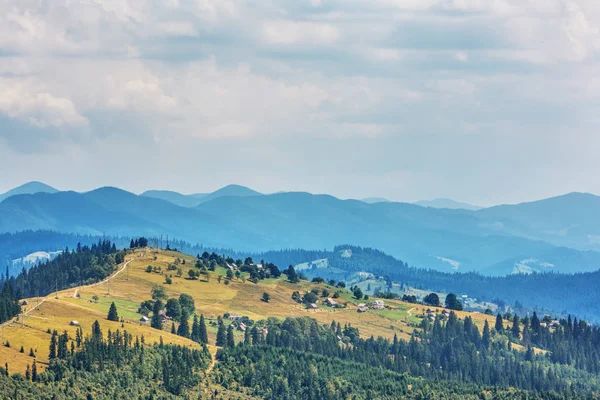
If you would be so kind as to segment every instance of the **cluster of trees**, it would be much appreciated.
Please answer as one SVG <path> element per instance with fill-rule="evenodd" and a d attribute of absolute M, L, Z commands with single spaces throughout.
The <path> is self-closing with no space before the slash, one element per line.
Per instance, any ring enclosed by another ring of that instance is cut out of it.
<path fill-rule="evenodd" d="M 142 302 L 138 311 L 146 316 L 152 313 L 151 322 L 151 326 L 156 329 L 163 330 L 163 314 L 171 320 L 171 333 L 188 338 L 201 344 L 208 344 L 208 335 L 204 315 L 197 316 L 194 312 L 195 310 L 195 304 L 194 300 L 190 295 L 183 293 L 177 298 L 169 298 L 164 289 L 161 285 L 155 285 L 151 291 L 152 299 Z M 189 319 L 193 314 L 193 322 L 190 327 Z"/>
<path fill-rule="evenodd" d="M 260 351 L 238 350 L 232 351 L 233 346 L 227 346 L 217 354 L 218 359 L 226 363 L 234 353 L 239 365 L 248 365 L 248 370 L 241 368 L 238 372 L 239 382 L 258 391 L 279 388 L 273 395 L 288 395 L 320 387 L 318 380 L 310 388 L 298 387 L 292 382 L 308 379 L 305 375 L 309 370 L 328 371 L 328 364 L 338 365 L 341 361 L 361 364 L 355 367 L 361 371 L 369 367 L 379 368 L 393 373 L 424 377 L 429 382 L 447 381 L 464 388 L 476 387 L 515 388 L 528 392 L 527 398 L 576 398 L 600 389 L 597 379 L 600 358 L 597 352 L 600 345 L 599 330 L 579 321 L 562 320 L 558 328 L 552 330 L 532 321 L 516 321 L 520 333 L 514 337 L 512 328 L 508 338 L 486 323 L 481 332 L 469 316 L 460 321 L 452 311 L 446 323 L 423 321 L 421 328 L 408 342 L 396 338 L 392 341 L 381 338 L 361 339 L 357 329 L 348 325 L 341 327 L 338 322 L 326 327 L 309 318 L 288 318 L 284 321 L 268 320 L 268 335 L 245 341 L 240 346 L 263 346 Z M 263 360 L 272 365 L 281 365 L 263 357 L 269 354 L 280 354 L 267 346 L 293 350 L 300 353 L 285 353 L 291 357 L 309 357 L 304 352 L 332 358 L 316 363 L 313 368 L 285 368 L 265 377 L 255 371 Z M 531 332 L 530 341 L 536 335 L 537 344 L 549 351 L 548 355 L 536 355 L 527 338 L 525 331 Z M 232 378 L 232 371 L 221 370 L 223 383 Z M 527 351 L 516 351 L 512 345 L 514 341 L 526 346 Z M 244 358 L 253 355 L 249 364 Z M 386 392 L 372 395 L 378 397 Z M 284 383 L 275 385 L 276 380 Z M 314 396 L 305 394 L 306 399 Z"/>
<path fill-rule="evenodd" d="M 444 302 L 444 306 L 449 309 L 460 311 L 464 309 L 462 303 L 454 293 L 449 293 L 446 297 Z M 423 298 L 423 304 L 438 307 L 441 305 L 439 296 L 435 293 L 432 292 Z M 414 301 L 409 302 L 415 303 L 417 302 L 415 297 Z"/>
<path fill-rule="evenodd" d="M 11 288 L 8 284 L 4 284 L 1 292 L 0 293 L 0 324 L 5 322 L 17 315 L 21 310 L 21 308 Z"/>
<path fill-rule="evenodd" d="M 211 361 L 211 357 L 206 347 L 199 350 L 194 350 L 184 346 L 166 345 L 162 343 L 149 346 L 145 344 L 144 337 L 134 337 L 126 331 L 109 331 L 105 337 L 97 320 L 92 326 L 91 335 L 84 338 L 82 328 L 77 329 L 74 340 L 66 332 L 60 335 L 53 331 L 49 356 L 50 361 L 46 371 L 38 373 L 37 366 L 34 359 L 31 369 L 28 365 L 25 375 L 16 372 L 10 377 L 6 368 L 0 368 L 0 398 L 37 398 L 41 399 L 76 398 L 148 398 L 174 399 L 184 397 L 189 389 L 198 386 L 201 382 L 201 373 L 207 369 Z"/>
<path fill-rule="evenodd" d="M 55 258 L 32 267 L 28 270 L 23 269 L 19 275 L 12 277 L 6 281 L 11 287 L 17 298 L 40 296 L 44 296 L 54 291 L 76 286 L 93 283 L 103 279 L 113 272 L 116 265 L 124 261 L 125 251 L 118 251 L 115 244 L 108 240 L 100 240 L 90 246 L 78 244 L 74 250 L 66 249 Z"/>
<path fill-rule="evenodd" d="M 148 246 L 148 239 L 144 237 L 140 237 L 136 239 L 131 239 L 130 244 L 130 249 L 140 248 L 144 248 Z"/>

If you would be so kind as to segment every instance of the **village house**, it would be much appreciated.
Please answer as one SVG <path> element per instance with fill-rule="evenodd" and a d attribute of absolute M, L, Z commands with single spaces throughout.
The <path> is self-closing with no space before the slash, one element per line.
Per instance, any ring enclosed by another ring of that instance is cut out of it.
<path fill-rule="evenodd" d="M 74 320 L 70 322 L 70 326 L 80 326 L 80 323 L 78 321 Z"/>
<path fill-rule="evenodd" d="M 334 307 L 338 307 L 339 303 L 331 298 L 327 298 L 325 302 L 328 306 Z"/>
<path fill-rule="evenodd" d="M 372 302 L 371 308 L 374 309 L 384 309 L 384 307 L 385 305 L 383 300 L 376 300 Z"/>
<path fill-rule="evenodd" d="M 311 303 L 310 306 L 311 309 L 316 309 L 314 310 L 318 309 L 318 308 L 317 304 L 313 303 Z"/>
<path fill-rule="evenodd" d="M 357 312 L 362 313 L 366 312 L 368 309 L 368 308 L 365 303 L 360 303 L 358 306 Z"/>
<path fill-rule="evenodd" d="M 234 321 L 238 319 L 242 318 L 242 316 L 238 314 L 230 314 L 228 318 L 230 321 Z"/>
<path fill-rule="evenodd" d="M 143 323 L 147 323 L 149 320 L 147 316 L 143 316 L 140 318 L 140 322 Z"/>
<path fill-rule="evenodd" d="M 245 324 L 242 322 L 240 322 L 237 327 L 238 330 L 244 332 L 245 332 L 247 328 Z"/>

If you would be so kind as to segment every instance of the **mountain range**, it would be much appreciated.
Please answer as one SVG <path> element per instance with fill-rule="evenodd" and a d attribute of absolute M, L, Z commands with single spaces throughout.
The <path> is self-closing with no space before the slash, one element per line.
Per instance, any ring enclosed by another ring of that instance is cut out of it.
<path fill-rule="evenodd" d="M 600 197 L 589 194 L 574 193 L 535 202 L 473 210 L 423 207 L 415 204 L 392 202 L 378 202 L 371 204 L 356 200 L 341 200 L 332 196 L 295 192 L 264 195 L 247 188 L 231 185 L 211 194 L 195 195 L 180 195 L 174 192 L 148 192 L 138 195 L 117 188 L 105 187 L 84 193 L 66 192 L 18 194 L 6 198 L 0 205 L 0 232 L 44 229 L 79 234 L 123 236 L 145 235 L 151 237 L 164 235 L 219 248 L 233 248 L 243 251 L 262 251 L 289 248 L 324 249 L 343 243 L 355 244 L 381 249 L 416 266 L 448 271 L 475 271 L 490 275 L 502 275 L 517 272 L 579 272 L 600 269 Z"/>
<path fill-rule="evenodd" d="M 32 181 L 12 189 L 0 195 L 0 203 L 7 198 L 16 195 L 23 194 L 46 193 L 54 193 L 58 191 L 58 190 L 50 186 L 40 182 Z"/>

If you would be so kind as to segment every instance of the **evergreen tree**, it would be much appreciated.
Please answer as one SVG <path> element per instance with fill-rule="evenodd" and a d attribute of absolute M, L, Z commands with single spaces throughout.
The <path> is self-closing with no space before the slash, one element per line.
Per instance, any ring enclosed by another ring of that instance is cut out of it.
<path fill-rule="evenodd" d="M 49 351 L 49 359 L 51 360 L 56 358 L 57 356 L 57 332 L 53 330 L 50 342 Z"/>
<path fill-rule="evenodd" d="M 226 329 L 222 320 L 219 324 L 217 332 L 216 343 L 217 347 L 218 346 L 224 347 L 227 343 L 227 338 Z"/>
<path fill-rule="evenodd" d="M 490 346 L 491 342 L 491 337 L 490 332 L 489 325 L 487 320 L 485 320 L 484 327 L 482 335 L 482 342 L 484 349 L 488 350 Z"/>
<path fill-rule="evenodd" d="M 204 344 L 208 344 L 208 339 L 207 328 L 205 322 L 205 320 L 203 314 L 201 314 L 200 319 L 199 325 L 200 333 L 200 343 Z"/>
<path fill-rule="evenodd" d="M 171 330 L 171 334 L 175 334 L 177 333 L 176 330 L 174 322 L 172 322 Z"/>
<path fill-rule="evenodd" d="M 515 315 L 513 319 L 513 322 L 511 330 L 513 336 L 517 339 L 521 338 L 520 337 L 520 321 L 518 315 Z"/>
<path fill-rule="evenodd" d="M 161 330 L 162 328 L 162 317 L 160 313 L 162 309 L 162 303 L 160 300 L 156 300 L 154 304 L 153 310 L 153 314 L 151 320 L 151 327 L 157 329 Z"/>
<path fill-rule="evenodd" d="M 244 333 L 244 345 L 251 345 L 252 343 L 250 331 L 250 329 L 251 328 L 247 327 Z"/>
<path fill-rule="evenodd" d="M 119 319 L 117 310 L 116 306 L 114 302 L 112 302 L 108 312 L 107 319 L 110 321 L 118 321 Z"/>
<path fill-rule="evenodd" d="M 496 319 L 495 326 L 495 330 L 499 333 L 503 333 L 504 330 L 503 325 L 503 321 L 502 317 L 500 313 L 498 313 Z"/>
<path fill-rule="evenodd" d="M 200 338 L 200 332 L 199 319 L 197 315 L 194 315 L 190 339 L 198 343 L 201 343 Z"/>
<path fill-rule="evenodd" d="M 230 324 L 227 330 L 227 347 L 233 347 L 235 346 L 234 335 L 233 325 Z"/>
<path fill-rule="evenodd" d="M 37 382 L 38 378 L 37 371 L 37 364 L 35 358 L 33 361 L 31 373 L 31 378 L 33 382 Z"/>
<path fill-rule="evenodd" d="M 189 317 L 188 313 L 184 311 L 182 314 L 179 327 L 178 326 L 177 334 L 180 336 L 188 338 L 190 337 Z"/>

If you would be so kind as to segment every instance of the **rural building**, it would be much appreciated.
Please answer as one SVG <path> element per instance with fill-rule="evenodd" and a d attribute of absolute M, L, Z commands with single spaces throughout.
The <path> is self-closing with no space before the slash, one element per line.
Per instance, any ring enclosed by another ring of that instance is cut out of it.
<path fill-rule="evenodd" d="M 231 315 L 227 318 L 231 321 L 234 321 L 238 319 L 242 318 L 242 316 L 238 314 L 229 314 Z"/>
<path fill-rule="evenodd" d="M 367 311 L 368 309 L 368 308 L 365 303 L 360 303 L 358 306 L 357 312 L 362 313 Z"/>
<path fill-rule="evenodd" d="M 149 317 L 143 316 L 140 318 L 140 322 L 145 323 L 147 323 L 149 319 L 147 318 Z"/>
<path fill-rule="evenodd" d="M 70 323 L 70 326 L 80 326 L 80 323 L 77 321 L 76 320 L 72 320 Z"/>
<path fill-rule="evenodd" d="M 385 304 L 383 300 L 376 300 L 372 302 L 371 308 L 374 309 L 383 309 Z"/>
<path fill-rule="evenodd" d="M 242 322 L 241 321 L 237 327 L 238 330 L 240 331 L 245 332 L 247 328 L 245 324 Z"/>
<path fill-rule="evenodd" d="M 310 306 L 311 309 L 318 309 L 318 308 L 317 304 L 313 303 L 311 303 Z"/>
<path fill-rule="evenodd" d="M 328 305 L 332 307 L 338 307 L 339 303 L 331 298 L 327 298 L 325 302 Z"/>

